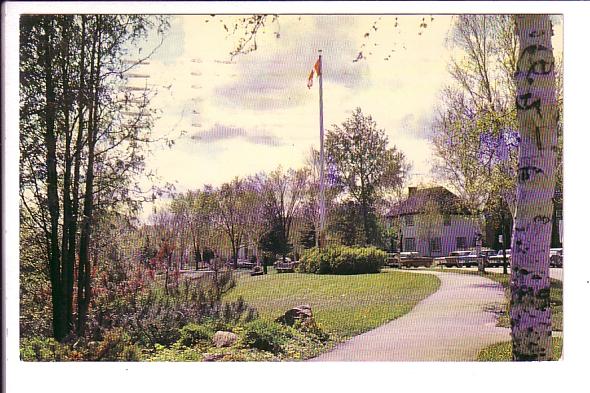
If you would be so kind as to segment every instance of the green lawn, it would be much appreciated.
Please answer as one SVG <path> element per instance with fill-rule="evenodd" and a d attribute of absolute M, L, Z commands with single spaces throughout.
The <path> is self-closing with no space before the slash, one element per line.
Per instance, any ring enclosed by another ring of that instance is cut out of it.
<path fill-rule="evenodd" d="M 562 282 L 551 278 L 550 295 L 550 300 L 552 316 L 552 331 L 563 331 L 563 293 Z M 510 291 L 509 287 L 510 283 L 510 274 L 505 275 L 500 273 L 486 272 L 483 276 L 499 283 L 504 287 L 507 305 L 505 313 L 499 317 L 498 326 L 503 327 L 510 327 L 509 308 Z M 441 271 L 463 274 L 474 274 L 479 275 L 478 271 L 472 271 L 457 269 L 452 269 L 446 268 Z M 437 268 L 436 271 L 442 270 Z"/>
<path fill-rule="evenodd" d="M 478 361 L 512 361 L 512 345 L 510 341 L 491 345 L 481 350 L 478 355 Z M 553 337 L 553 360 L 559 360 L 561 356 L 562 352 L 563 342 L 562 338 L 558 337 Z"/>
<path fill-rule="evenodd" d="M 386 269 L 380 273 L 356 275 L 325 275 L 290 273 L 278 274 L 271 270 L 268 275 L 252 277 L 248 275 L 242 275 L 238 278 L 236 288 L 229 293 L 225 300 L 234 300 L 241 295 L 246 302 L 257 308 L 262 318 L 275 319 L 292 307 L 303 304 L 310 304 L 316 320 L 324 330 L 333 335 L 336 340 L 347 338 L 375 328 L 408 312 L 420 301 L 437 290 L 441 282 L 435 276 L 402 272 Z"/>

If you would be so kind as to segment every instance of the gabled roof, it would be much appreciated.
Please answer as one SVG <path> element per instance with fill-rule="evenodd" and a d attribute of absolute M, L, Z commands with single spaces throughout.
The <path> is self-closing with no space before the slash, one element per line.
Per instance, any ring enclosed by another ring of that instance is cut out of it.
<path fill-rule="evenodd" d="M 418 214 L 424 212 L 430 202 L 434 202 L 438 207 L 439 212 L 443 214 L 469 214 L 467 210 L 461 206 L 460 199 L 454 194 L 442 186 L 428 188 L 416 189 L 404 200 L 394 205 L 387 216 L 392 217 L 411 214 Z"/>

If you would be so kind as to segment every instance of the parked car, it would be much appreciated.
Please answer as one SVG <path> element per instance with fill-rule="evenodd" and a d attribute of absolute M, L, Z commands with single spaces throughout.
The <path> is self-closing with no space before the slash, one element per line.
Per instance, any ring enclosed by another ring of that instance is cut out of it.
<path fill-rule="evenodd" d="M 450 253 L 448 257 L 445 257 L 444 262 L 444 267 L 461 267 L 465 266 L 465 264 L 470 258 L 471 251 L 467 250 L 458 250 Z"/>
<path fill-rule="evenodd" d="M 493 267 L 499 267 L 503 266 L 503 250 L 499 250 L 496 255 L 493 255 L 488 258 L 488 265 L 486 266 Z M 506 255 L 507 263 L 510 267 L 511 257 L 511 249 L 506 249 Z"/>
<path fill-rule="evenodd" d="M 237 262 L 237 268 L 241 268 L 250 269 L 256 264 L 247 259 L 238 259 Z"/>
<path fill-rule="evenodd" d="M 420 255 L 419 254 L 418 252 L 400 252 L 399 255 L 399 260 L 398 258 L 398 254 L 396 253 L 388 253 L 387 260 L 386 264 L 391 267 L 400 268 L 401 268 L 401 261 L 404 260 L 408 260 L 412 258 L 416 258 Z"/>
<path fill-rule="evenodd" d="M 553 267 L 563 267 L 563 249 L 561 248 L 551 248 L 550 251 L 550 266 Z"/>
<path fill-rule="evenodd" d="M 475 249 L 471 249 L 468 257 L 464 262 L 463 266 L 468 267 L 474 266 L 478 266 L 478 256 L 476 255 L 476 251 Z M 481 248 L 479 255 L 479 257 L 484 259 L 484 261 L 487 261 L 491 256 L 496 255 L 496 251 L 488 248 Z"/>
<path fill-rule="evenodd" d="M 393 253 L 388 254 L 387 265 L 391 267 L 401 268 L 406 267 L 406 268 L 415 267 L 431 267 L 434 258 L 420 256 L 418 252 L 411 251 L 413 252 L 400 252 L 398 260 L 397 254 Z"/>

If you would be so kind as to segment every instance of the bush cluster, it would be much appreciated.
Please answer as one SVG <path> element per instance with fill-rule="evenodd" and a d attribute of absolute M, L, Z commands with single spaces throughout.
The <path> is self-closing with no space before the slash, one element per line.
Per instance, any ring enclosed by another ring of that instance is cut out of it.
<path fill-rule="evenodd" d="M 270 352 L 276 354 L 283 351 L 283 346 L 292 335 L 290 334 L 289 329 L 275 322 L 271 322 L 261 319 L 257 319 L 245 325 L 242 338 L 242 344 L 247 347 Z"/>
<path fill-rule="evenodd" d="M 20 356 L 22 361 L 62 361 L 69 360 L 73 357 L 77 357 L 77 355 L 72 356 L 72 349 L 67 345 L 62 344 L 51 338 L 23 338 L 20 342 Z"/>
<path fill-rule="evenodd" d="M 21 339 L 20 348 L 21 361 L 77 361 L 81 360 L 98 361 L 136 361 L 141 360 L 142 354 L 139 346 L 132 343 L 129 335 L 124 332 L 120 327 L 106 332 L 102 341 L 88 341 L 81 339 L 74 343 L 60 343 L 52 338 L 27 338 Z"/>
<path fill-rule="evenodd" d="M 304 273 L 327 274 L 353 274 L 378 273 L 385 263 L 387 254 L 385 252 L 373 247 L 330 246 L 322 250 L 315 247 L 305 251 L 300 260 L 297 270 Z"/>
<path fill-rule="evenodd" d="M 213 329 L 209 326 L 201 325 L 193 323 L 189 323 L 183 327 L 179 330 L 180 335 L 180 339 L 178 341 L 180 344 L 186 347 L 193 347 L 198 343 L 206 341 L 210 341 L 214 333 Z"/>
<path fill-rule="evenodd" d="M 88 335 L 91 340 L 102 341 L 108 331 L 117 328 L 123 328 L 130 337 L 132 342 L 148 349 L 153 349 L 156 344 L 167 346 L 171 345 L 181 338 L 181 328 L 190 323 L 202 323 L 206 321 L 213 320 L 221 327 L 228 324 L 251 321 L 258 316 L 256 310 L 246 304 L 241 298 L 233 302 L 222 302 L 217 295 L 218 291 L 211 290 L 212 283 L 207 279 L 201 280 L 193 280 L 187 279 L 179 282 L 178 286 L 166 294 L 156 285 L 146 286 L 139 294 L 129 293 L 119 296 L 97 296 L 89 315 L 88 328 Z"/>

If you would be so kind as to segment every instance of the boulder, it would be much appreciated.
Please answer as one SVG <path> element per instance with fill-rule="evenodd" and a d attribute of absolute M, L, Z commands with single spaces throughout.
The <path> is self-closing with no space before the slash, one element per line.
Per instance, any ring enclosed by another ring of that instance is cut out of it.
<path fill-rule="evenodd" d="M 217 331 L 214 335 L 212 341 L 213 339 L 213 342 L 216 347 L 228 347 L 232 345 L 238 340 L 238 336 L 234 333 L 226 331 Z"/>
<path fill-rule="evenodd" d="M 301 305 L 296 307 L 295 307 L 288 310 L 280 317 L 276 319 L 276 323 L 277 322 L 290 326 L 294 325 L 296 321 L 301 321 L 302 324 L 313 320 L 312 310 L 310 305 Z"/>
<path fill-rule="evenodd" d="M 203 361 L 207 362 L 211 362 L 219 360 L 223 358 L 225 356 L 222 354 L 215 354 L 205 353 L 203 357 Z"/>

